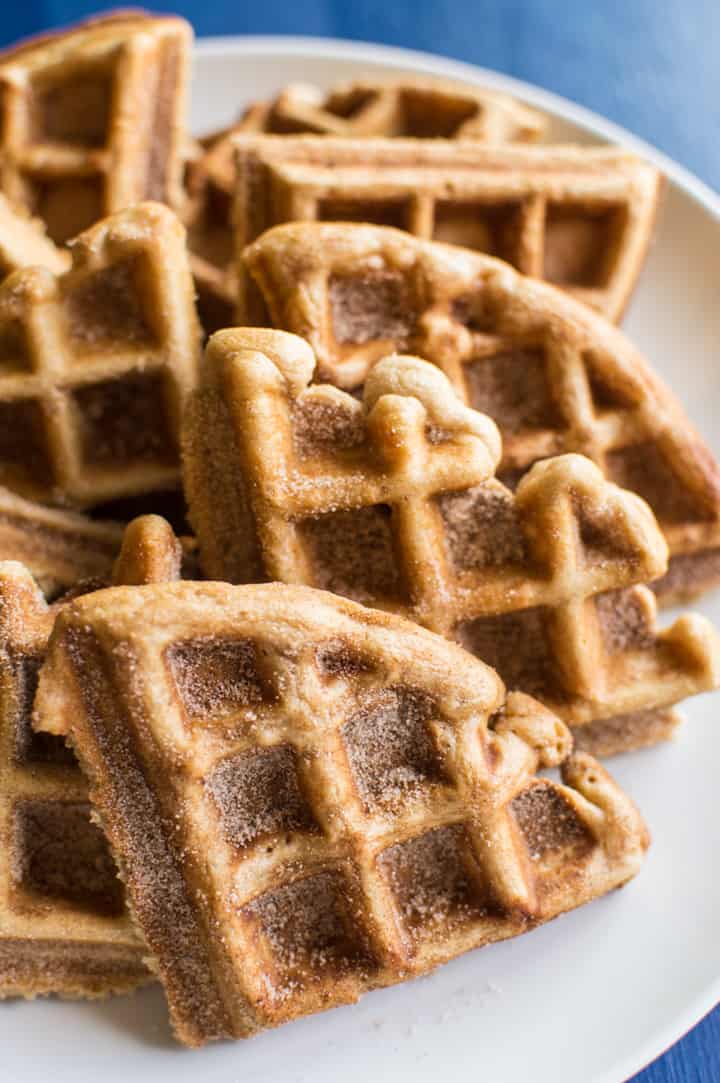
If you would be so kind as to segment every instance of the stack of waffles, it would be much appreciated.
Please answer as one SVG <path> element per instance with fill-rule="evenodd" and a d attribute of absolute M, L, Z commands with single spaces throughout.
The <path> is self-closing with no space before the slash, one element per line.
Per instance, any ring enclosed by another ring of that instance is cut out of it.
<path fill-rule="evenodd" d="M 545 131 L 545 118 L 506 96 L 493 91 L 424 78 L 389 82 L 358 82 L 334 87 L 327 95 L 312 86 L 291 85 L 280 92 L 274 101 L 249 105 L 235 125 L 207 137 L 188 174 L 188 189 L 191 197 L 190 242 L 200 307 L 210 331 L 226 325 L 234 319 L 237 293 L 232 224 L 237 178 L 235 159 L 237 136 L 259 133 L 317 133 L 342 136 L 364 155 L 369 137 L 410 137 L 421 146 L 428 140 L 440 140 L 455 147 L 459 140 L 479 140 L 485 145 L 536 142 Z M 292 145 L 295 141 L 283 139 L 281 145 Z"/>
<path fill-rule="evenodd" d="M 191 29 L 182 19 L 131 12 L 105 17 L 0 53 L 0 583 L 0 996 L 100 996 L 161 980 L 177 1038 L 188 1046 L 256 1032 L 422 974 L 472 948 L 517 935 L 624 884 L 639 871 L 650 838 L 639 811 L 597 759 L 657 744 L 676 732 L 682 700 L 720 685 L 720 638 L 706 618 L 689 612 L 660 628 L 657 603 L 697 596 L 720 581 L 720 469 L 677 400 L 618 329 L 650 241 L 661 181 L 655 169 L 620 149 L 547 146 L 545 117 L 495 91 L 425 78 L 282 89 L 272 101 L 250 104 L 234 125 L 196 140 L 184 128 Z"/>

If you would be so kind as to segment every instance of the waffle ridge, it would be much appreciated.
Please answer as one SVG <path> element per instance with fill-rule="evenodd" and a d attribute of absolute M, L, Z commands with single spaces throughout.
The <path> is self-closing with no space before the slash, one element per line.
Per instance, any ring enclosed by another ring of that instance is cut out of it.
<path fill-rule="evenodd" d="M 7 277 L 0 287 L 0 336 L 7 344 L 0 370 L 0 480 L 27 498 L 83 507 L 139 493 L 174 488 L 178 479 L 177 441 L 183 397 L 195 383 L 200 346 L 200 331 L 194 308 L 192 279 L 187 262 L 183 228 L 171 210 L 159 204 L 142 202 L 101 221 L 72 242 L 72 268 L 58 277 L 40 267 L 24 268 Z"/>
<path fill-rule="evenodd" d="M 86 782 L 73 756 L 61 738 L 32 732 L 31 717 L 34 689 L 55 619 L 72 597 L 112 582 L 127 584 L 175 579 L 180 575 L 181 549 L 168 524 L 156 516 L 145 516 L 128 525 L 112 576 L 81 582 L 55 604 L 48 605 L 28 570 L 17 561 L 0 561 L 0 997 L 57 994 L 67 997 L 91 997 L 127 992 L 151 979 L 144 963 L 144 947 L 126 913 L 121 885 L 104 837 L 91 818 Z"/>
<path fill-rule="evenodd" d="M 359 138 L 378 136 L 429 138 L 449 137 L 488 143 L 535 142 L 544 134 L 547 122 L 541 114 L 505 94 L 486 87 L 478 87 L 449 80 L 413 75 L 412 79 L 359 80 L 335 85 L 327 94 L 310 85 L 293 84 L 285 88 L 267 108 L 264 117 L 257 107 L 248 111 L 248 120 L 267 131 L 288 134 L 302 132 Z"/>
<path fill-rule="evenodd" d="M 13 202 L 43 219 L 53 240 L 60 244 L 100 219 L 140 200 L 158 200 L 179 208 L 182 201 L 182 144 L 192 30 L 185 20 L 173 17 L 153 17 L 139 10 L 110 14 L 49 35 L 33 39 L 0 53 L 0 116 L 2 120 L 0 144 L 0 188 Z"/>
<path fill-rule="evenodd" d="M 46 597 L 54 598 L 72 587 L 79 579 L 108 578 L 122 542 L 123 528 L 120 523 L 94 520 L 80 513 L 45 506 L 25 499 L 0 486 L 0 561 L 14 560 L 22 563 L 32 574 Z"/>
<path fill-rule="evenodd" d="M 678 720 L 671 707 L 686 696 L 718 685 L 720 644 L 709 622 L 688 614 L 658 633 L 655 602 L 645 583 L 665 573 L 667 546 L 645 501 L 605 480 L 597 466 L 581 455 L 565 454 L 534 465 L 514 494 L 494 476 L 501 453 L 498 431 L 491 420 L 462 403 L 437 367 L 414 357 L 392 356 L 376 364 L 365 383 L 363 402 L 329 385 L 311 383 L 315 361 L 310 345 L 289 333 L 251 328 L 217 332 L 207 346 L 204 384 L 188 401 L 184 435 L 184 481 L 204 570 L 208 577 L 239 583 L 268 580 L 324 588 L 373 607 L 399 613 L 461 644 L 497 669 L 509 687 L 534 694 L 574 728 L 581 745 L 603 755 L 667 738 Z"/>
<path fill-rule="evenodd" d="M 43 223 L 39 219 L 33 218 L 22 209 L 12 205 L 6 197 L 0 194 L 0 276 L 5 276 L 22 267 L 37 265 L 46 267 L 55 273 L 62 273 L 70 263 L 68 254 L 52 242 L 45 232 Z"/>
<path fill-rule="evenodd" d="M 623 314 L 644 261 L 653 228 L 660 187 L 659 171 L 632 154 L 609 147 L 494 145 L 447 140 L 375 139 L 362 143 L 346 139 L 242 134 L 236 137 L 237 173 L 235 204 L 235 235 L 238 260 L 245 246 L 271 227 L 291 221 L 354 221 L 401 227 L 420 239 L 450 242 L 502 258 L 527 275 L 553 283 L 615 321 Z M 259 303 L 240 265 L 238 322 L 256 322 L 247 315 Z"/>
<path fill-rule="evenodd" d="M 720 469 L 699 433 L 695 431 L 676 398 L 623 335 L 594 313 L 546 284 L 529 279 L 495 258 L 435 242 L 423 241 L 387 227 L 352 224 L 296 223 L 271 229 L 246 250 L 244 261 L 267 305 L 272 326 L 299 334 L 310 342 L 318 359 L 317 379 L 348 389 L 361 389 L 375 361 L 395 351 L 412 353 L 440 366 L 464 401 L 497 419 L 504 444 L 498 476 L 512 486 L 535 461 L 564 452 L 578 452 L 594 460 L 610 479 L 648 499 L 668 541 L 671 557 L 669 574 L 654 585 L 663 602 L 691 597 L 720 582 Z"/>
<path fill-rule="evenodd" d="M 394 616 L 374 612 L 323 592 L 283 585 L 186 584 L 105 591 L 75 602 L 59 616 L 36 702 L 36 726 L 67 731 L 91 781 L 92 798 L 124 871 L 132 905 L 166 989 L 177 1036 L 191 1046 L 219 1037 L 242 1037 L 307 1013 L 354 1001 L 362 993 L 427 971 L 465 950 L 519 933 L 625 882 L 638 868 L 648 839 L 639 814 L 597 762 L 583 753 L 564 760 L 561 783 L 535 777 L 535 770 L 565 759 L 571 743 L 566 726 L 526 695 L 506 695 L 498 675 L 448 642 Z M 242 681 L 228 679 L 227 656 L 244 657 Z M 242 832 L 232 813 L 242 809 Z"/>

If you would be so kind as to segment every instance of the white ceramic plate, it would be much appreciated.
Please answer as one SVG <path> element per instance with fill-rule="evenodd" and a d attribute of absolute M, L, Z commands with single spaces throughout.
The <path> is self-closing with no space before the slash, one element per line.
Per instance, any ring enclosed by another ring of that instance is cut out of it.
<path fill-rule="evenodd" d="M 3 1081 L 84 1083 L 212 1081 L 358 1083 L 392 1076 L 394 1083 L 479 1079 L 495 1083 L 619 1083 L 657 1056 L 714 1006 L 720 994 L 720 879 L 713 864 L 720 847 L 717 782 L 720 759 L 720 728 L 713 719 L 720 702 L 704 696 L 687 706 L 685 727 L 674 744 L 616 760 L 610 767 L 637 800 L 655 835 L 644 872 L 629 887 L 519 939 L 467 955 L 424 979 L 367 996 L 360 1004 L 296 1023 L 245 1043 L 216 1045 L 196 1054 L 183 1051 L 172 1042 L 159 988 L 98 1004 L 10 1003 L 0 1006 L 0 1043 Z M 192 122 L 199 133 L 231 121 L 242 102 L 267 95 L 289 81 L 307 80 L 323 85 L 356 75 L 414 70 L 452 75 L 508 90 L 552 115 L 555 139 L 588 142 L 610 140 L 634 147 L 665 170 L 670 184 L 652 251 L 625 327 L 676 391 L 717 454 L 720 450 L 720 366 L 716 360 L 720 339 L 720 200 L 688 173 L 615 126 L 549 93 L 477 68 L 402 50 L 311 39 L 229 38 L 204 41 L 198 46 Z M 720 598 L 699 606 L 720 624 Z"/>

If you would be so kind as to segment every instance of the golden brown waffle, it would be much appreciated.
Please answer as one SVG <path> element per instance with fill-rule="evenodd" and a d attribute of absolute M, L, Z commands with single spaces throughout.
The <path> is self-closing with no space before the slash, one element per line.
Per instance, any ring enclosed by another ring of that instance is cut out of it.
<path fill-rule="evenodd" d="M 124 531 L 120 524 L 93 520 L 79 513 L 50 508 L 28 501 L 6 489 L 0 487 L 0 561 L 19 561 L 31 572 L 46 597 L 52 598 L 71 587 L 80 580 L 108 577 L 118 554 Z"/>
<path fill-rule="evenodd" d="M 235 195 L 234 135 L 252 132 L 310 132 L 359 138 L 369 136 L 411 136 L 415 139 L 432 138 L 479 140 L 488 143 L 533 142 L 541 137 L 546 127 L 545 117 L 497 91 L 415 76 L 409 79 L 342 84 L 325 93 L 312 86 L 295 85 L 285 88 L 273 102 L 251 104 L 236 124 L 206 138 L 204 150 L 188 168 L 188 189 L 190 198 L 189 239 L 203 325 L 208 332 L 233 324 L 237 298 L 236 271 L 233 258 L 232 206 Z"/>
<path fill-rule="evenodd" d="M 67 252 L 57 247 L 45 234 L 43 224 L 37 219 L 32 218 L 23 210 L 15 207 L 0 193 L 0 278 L 22 267 L 35 265 L 45 267 L 58 275 L 68 268 L 70 260 Z"/>
<path fill-rule="evenodd" d="M 464 400 L 498 422 L 504 446 L 499 478 L 511 487 L 536 460 L 564 452 L 579 452 L 594 460 L 610 479 L 646 498 L 667 537 L 672 557 L 667 577 L 654 585 L 663 601 L 691 597 L 720 582 L 720 468 L 675 398 L 623 335 L 587 308 L 545 284 L 523 277 L 501 262 L 478 253 L 413 238 L 406 233 L 383 227 L 307 223 L 276 227 L 247 249 L 245 262 L 263 296 L 273 326 L 295 332 L 310 341 L 318 359 L 318 379 L 349 389 L 361 387 L 374 362 L 395 350 L 418 355 L 440 366 Z"/>
<path fill-rule="evenodd" d="M 185 20 L 174 17 L 152 17 L 141 12 L 119 12 L 48 36 L 33 39 L 0 54 L 0 189 L 12 200 L 43 220 L 53 241 L 64 242 L 107 215 L 139 201 L 151 199 L 179 207 L 182 197 L 182 151 L 184 135 L 186 87 L 193 30 Z"/>
<path fill-rule="evenodd" d="M 460 403 L 442 372 L 418 358 L 391 357 L 375 365 L 366 383 L 363 403 L 329 385 L 311 385 L 315 357 L 305 341 L 278 331 L 238 329 L 217 333 L 209 342 L 204 369 L 206 385 L 189 399 L 184 436 L 184 481 L 206 575 L 238 583 L 268 580 L 319 587 L 410 618 L 460 643 L 498 671 L 508 686 L 536 696 L 574 728 L 583 747 L 604 756 L 668 738 L 678 719 L 670 707 L 687 696 L 717 686 L 720 681 L 720 639 L 706 620 L 686 615 L 662 632 L 656 631 L 654 598 L 642 584 L 665 572 L 668 548 L 646 504 L 605 480 L 596 466 L 581 456 L 565 455 L 534 465 L 514 494 L 493 477 L 501 453 L 497 430 L 490 420 Z"/>
<path fill-rule="evenodd" d="M 0 996 L 33 996 L 56 993 L 66 996 L 96 996 L 125 991 L 151 979 L 143 962 L 143 945 L 125 912 L 123 890 L 104 837 L 90 818 L 86 784 L 72 753 L 60 738 L 32 732 L 31 715 L 36 683 L 54 621 L 66 602 L 48 607 L 28 571 L 19 562 L 0 562 Z M 112 581 L 119 583 L 166 581 L 179 577 L 181 550 L 167 523 L 150 515 L 129 525 Z M 76 587 L 77 591 L 93 589 L 89 583 Z"/>
<path fill-rule="evenodd" d="M 632 154 L 612 148 L 493 146 L 438 140 L 374 140 L 361 143 L 344 139 L 247 135 L 237 138 L 237 178 L 235 225 L 238 261 L 245 246 L 272 226 L 298 220 L 353 221 L 403 228 L 419 238 L 453 243 L 502 258 L 522 272 L 557 285 L 615 321 L 622 315 L 643 264 L 654 222 L 660 183 L 659 172 Z M 257 322 L 256 299 L 245 297 L 247 280 L 241 273 L 239 322 Z"/>
<path fill-rule="evenodd" d="M 562 767 L 563 784 L 536 777 L 535 770 L 564 760 L 571 742 L 563 724 L 526 695 L 508 696 L 495 673 L 449 642 L 394 616 L 374 612 L 324 592 L 278 584 L 238 587 L 215 583 L 110 590 L 72 603 L 58 619 L 36 702 L 36 724 L 57 733 L 65 726 L 90 779 L 92 800 L 123 870 L 132 909 L 166 989 L 176 1034 L 189 1046 L 220 1037 L 244 1037 L 295 1017 L 356 1000 L 363 992 L 426 972 L 466 950 L 511 937 L 624 883 L 638 871 L 648 837 L 635 807 L 597 763 L 585 753 L 570 757 Z"/>
<path fill-rule="evenodd" d="M 448 138 L 483 141 L 487 143 L 534 142 L 542 138 L 547 126 L 547 117 L 499 91 L 450 80 L 414 74 L 385 79 L 363 79 L 336 85 L 327 92 L 311 85 L 294 84 L 287 87 L 267 106 L 252 105 L 244 116 L 245 127 L 289 134 L 304 132 L 358 138 L 381 136 L 427 139 Z"/>
<path fill-rule="evenodd" d="M 172 211 L 158 204 L 146 203 L 126 209 L 95 225 L 72 243 L 72 268 L 60 277 L 41 267 L 25 268 L 6 278 L 0 287 L 0 482 L 29 498 L 85 506 L 133 494 L 171 488 L 178 483 L 178 432 L 183 398 L 196 380 L 201 335 L 194 307 L 194 291 L 185 248 L 185 231 Z"/>

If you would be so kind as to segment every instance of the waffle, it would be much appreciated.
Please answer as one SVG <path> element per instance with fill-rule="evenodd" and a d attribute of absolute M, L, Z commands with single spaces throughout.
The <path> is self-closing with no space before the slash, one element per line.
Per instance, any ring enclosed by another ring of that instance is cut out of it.
<path fill-rule="evenodd" d="M 496 674 L 452 644 L 416 626 L 325 593 L 282 584 L 236 587 L 215 583 L 110 590 L 75 602 L 59 617 L 36 701 L 35 725 L 58 732 L 65 725 L 91 782 L 91 797 L 123 870 L 133 911 L 165 987 L 176 1034 L 189 1046 L 220 1037 L 241 1037 L 305 1014 L 354 1001 L 365 991 L 419 975 L 467 950 L 520 933 L 626 882 L 639 868 L 648 837 L 635 807 L 590 755 L 571 756 L 562 767 L 563 784 L 536 777 L 536 769 L 563 761 L 571 745 L 566 727 L 526 695 L 506 695 Z"/>
<path fill-rule="evenodd" d="M 341 139 L 247 135 L 237 138 L 237 177 L 235 225 L 238 260 L 245 246 L 274 225 L 301 220 L 354 221 L 403 228 L 419 238 L 457 244 L 502 258 L 526 274 L 549 281 L 616 321 L 622 315 L 643 264 L 654 222 L 660 183 L 659 171 L 629 153 L 611 148 L 501 146 L 496 147 L 439 140 L 373 140 L 362 143 Z M 260 323 L 252 309 L 258 298 L 246 298 L 247 281 L 241 273 L 239 320 Z"/>
<path fill-rule="evenodd" d="M 449 80 L 412 74 L 389 79 L 363 79 L 336 85 L 326 92 L 310 85 L 294 84 L 287 87 L 268 106 L 251 106 L 244 116 L 246 129 L 251 126 L 270 132 L 289 134 L 302 132 L 358 138 L 379 136 L 427 139 L 448 138 L 483 141 L 487 143 L 534 142 L 542 138 L 548 125 L 546 117 L 502 92 Z"/>
<path fill-rule="evenodd" d="M 120 524 L 93 520 L 79 513 L 49 508 L 26 500 L 6 489 L 0 488 L 0 561 L 19 561 L 31 572 L 46 597 L 53 598 L 69 589 L 80 580 L 108 577 L 121 545 L 123 530 Z"/>
<path fill-rule="evenodd" d="M 349 390 L 361 387 L 374 362 L 395 350 L 416 354 L 440 366 L 466 402 L 497 420 L 504 444 L 499 479 L 511 487 L 535 461 L 562 452 L 579 452 L 594 460 L 610 479 L 646 498 L 664 531 L 672 555 L 668 575 L 653 586 L 663 601 L 686 599 L 720 583 L 720 468 L 669 389 L 661 383 L 635 348 L 616 330 L 584 306 L 547 285 L 518 275 L 509 266 L 481 254 L 418 239 L 389 228 L 358 225 L 297 224 L 274 228 L 247 249 L 246 265 L 263 294 L 273 326 L 300 334 L 312 344 L 318 359 L 318 378 Z"/>
<path fill-rule="evenodd" d="M 310 132 L 354 137 L 377 136 L 400 136 L 478 139 L 491 143 L 532 142 L 540 138 L 545 130 L 545 117 L 499 92 L 414 76 L 411 83 L 406 80 L 381 83 L 367 81 L 337 86 L 326 94 L 314 87 L 295 84 L 284 89 L 272 102 L 251 104 L 236 124 L 206 138 L 204 150 L 189 167 L 190 221 L 189 240 L 203 326 L 210 332 L 233 324 L 237 298 L 236 271 L 233 260 L 232 209 L 235 187 L 234 136 L 251 132 Z"/>
<path fill-rule="evenodd" d="M 0 191 L 44 221 L 51 238 L 60 244 L 104 217 L 140 200 L 153 199 L 179 207 L 182 197 L 182 156 L 185 100 L 192 36 L 191 26 L 181 18 L 150 17 L 141 12 L 128 12 L 102 17 L 55 34 L 37 38 L 0 53 Z"/>
<path fill-rule="evenodd" d="M 72 753 L 58 737 L 32 732 L 30 719 L 35 688 L 54 620 L 69 602 L 63 601 L 48 607 L 27 569 L 17 562 L 0 562 L 0 997 L 58 993 L 64 996 L 97 996 L 127 991 L 151 979 L 143 961 L 144 948 L 125 911 L 123 890 L 105 839 L 89 815 L 86 784 Z M 116 583 L 162 582 L 179 577 L 181 549 L 167 523 L 150 515 L 128 525 L 112 579 Z M 98 582 L 77 585 L 74 593 L 92 590 Z"/>
<path fill-rule="evenodd" d="M 656 631 L 654 598 L 642 584 L 665 573 L 668 548 L 645 503 L 607 481 L 591 461 L 571 453 L 536 464 L 513 493 L 494 478 L 501 445 L 493 422 L 460 403 L 439 369 L 416 358 L 392 357 L 377 363 L 366 383 L 363 403 L 329 385 L 310 385 L 315 360 L 306 342 L 284 332 L 239 328 L 214 335 L 207 350 L 204 387 L 189 399 L 184 438 L 185 486 L 207 576 L 238 583 L 271 580 L 318 587 L 409 618 L 459 643 L 499 671 L 507 686 L 536 696 L 573 728 L 579 745 L 597 755 L 609 755 L 667 739 L 678 721 L 671 705 L 720 682 L 720 640 L 704 618 L 686 615 L 662 632 Z"/>
<path fill-rule="evenodd" d="M 32 218 L 23 210 L 14 207 L 4 196 L 0 195 L 0 278 L 22 267 L 36 265 L 46 267 L 54 273 L 59 274 L 66 270 L 69 263 L 69 255 L 59 248 L 48 238 L 40 221 Z"/>
<path fill-rule="evenodd" d="M 99 223 L 72 242 L 72 268 L 58 277 L 38 266 L 17 271 L 0 285 L 0 483 L 29 498 L 84 507 L 125 496 L 176 487 L 179 473 L 177 445 L 182 399 L 196 380 L 200 341 L 183 228 L 171 210 L 158 204 L 147 203 L 128 208 Z"/>

